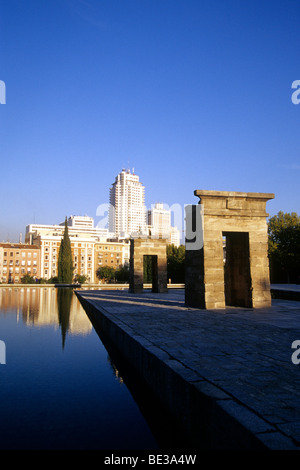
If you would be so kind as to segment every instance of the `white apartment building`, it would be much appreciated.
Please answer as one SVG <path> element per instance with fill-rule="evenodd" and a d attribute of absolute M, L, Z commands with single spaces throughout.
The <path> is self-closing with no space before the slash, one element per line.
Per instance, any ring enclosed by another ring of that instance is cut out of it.
<path fill-rule="evenodd" d="M 94 227 L 94 222 L 93 218 L 85 216 L 70 216 L 67 220 L 69 238 L 70 238 L 74 270 L 74 275 L 86 275 L 89 283 L 94 283 L 96 279 L 95 272 L 98 266 L 95 261 L 95 251 L 100 243 L 106 242 L 108 233 L 107 229 Z M 26 227 L 26 232 L 25 239 L 27 243 L 40 246 L 40 257 L 41 261 L 40 266 L 40 277 L 47 279 L 57 276 L 58 272 L 58 259 L 60 243 L 64 233 L 65 221 L 58 225 L 45 225 L 31 224 Z M 120 265 L 124 264 L 128 257 L 128 246 L 124 244 L 124 248 L 118 244 L 118 250 L 120 253 Z"/>
<path fill-rule="evenodd" d="M 152 236 L 155 236 L 168 239 L 170 237 L 171 219 L 171 215 L 170 210 L 164 209 L 163 203 L 156 203 L 148 212 L 148 225 Z"/>
<path fill-rule="evenodd" d="M 109 225 L 109 231 L 114 233 L 117 238 L 129 238 L 141 233 L 146 234 L 146 220 L 145 197 L 145 187 L 139 180 L 139 176 L 129 170 L 122 169 L 115 179 L 115 181 L 110 189 Z"/>
<path fill-rule="evenodd" d="M 180 235 L 179 230 L 175 227 L 171 227 L 171 212 L 169 209 L 165 209 L 163 203 L 156 203 L 148 212 L 148 233 L 151 233 L 151 236 L 159 238 L 164 238 L 168 239 L 168 243 L 176 246 L 180 246 Z"/>

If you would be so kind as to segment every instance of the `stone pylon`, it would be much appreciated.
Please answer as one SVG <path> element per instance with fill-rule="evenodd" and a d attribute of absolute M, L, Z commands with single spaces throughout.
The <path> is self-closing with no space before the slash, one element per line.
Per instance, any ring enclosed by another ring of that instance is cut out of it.
<path fill-rule="evenodd" d="M 201 214 L 196 231 L 200 231 L 203 242 L 201 247 L 189 243 L 186 253 L 185 303 L 189 306 L 208 309 L 223 309 L 227 306 L 258 308 L 269 307 L 271 303 L 268 250 L 268 242 L 266 205 L 267 201 L 274 198 L 274 194 L 264 193 L 249 193 L 197 190 L 193 193 L 200 198 Z"/>

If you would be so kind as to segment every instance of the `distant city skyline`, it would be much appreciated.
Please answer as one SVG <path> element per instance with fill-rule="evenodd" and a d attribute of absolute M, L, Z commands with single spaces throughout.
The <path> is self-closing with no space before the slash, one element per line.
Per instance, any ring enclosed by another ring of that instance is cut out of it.
<path fill-rule="evenodd" d="M 279 211 L 300 213 L 299 180 L 300 170 L 299 133 L 300 116 L 299 91 L 300 70 L 297 55 L 300 45 L 299 17 L 300 5 L 298 0 L 274 0 L 270 8 L 270 0 L 215 0 L 174 0 L 143 2 L 136 0 L 72 0 L 44 2 L 11 0 L 0 4 L 0 82 L 5 85 L 5 100 L 1 97 L 0 112 L 1 201 L 0 218 L 0 241 L 18 241 L 21 232 L 24 240 L 26 224 L 57 224 L 70 215 L 89 215 L 98 224 L 97 207 L 108 202 L 107 189 L 121 168 L 134 168 L 146 187 L 145 204 L 148 209 L 156 202 L 183 207 L 198 202 L 194 195 L 195 189 L 274 193 L 275 197 L 266 208 L 271 217 Z"/>

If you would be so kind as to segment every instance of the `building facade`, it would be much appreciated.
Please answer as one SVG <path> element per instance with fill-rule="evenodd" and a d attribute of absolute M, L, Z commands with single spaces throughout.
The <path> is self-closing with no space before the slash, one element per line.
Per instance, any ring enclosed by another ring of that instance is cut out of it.
<path fill-rule="evenodd" d="M 15 243 L 0 243 L 0 282 L 5 283 L 17 283 L 21 282 L 21 278 L 26 275 L 29 275 L 34 278 L 38 279 L 40 275 L 41 262 L 40 249 L 39 245 L 34 245 Z"/>
<path fill-rule="evenodd" d="M 165 209 L 163 203 L 157 203 L 147 212 L 148 220 L 148 232 L 152 237 L 157 238 L 163 238 L 167 239 L 168 244 L 173 244 L 176 246 L 180 246 L 180 234 L 179 230 L 175 227 L 171 227 L 171 212 L 169 209 Z"/>
<path fill-rule="evenodd" d="M 139 181 L 139 177 L 134 172 L 132 173 L 128 170 L 123 169 L 117 176 L 110 190 L 109 224 L 109 231 L 115 234 L 118 239 L 126 239 L 141 233 L 146 234 L 146 220 L 145 197 L 145 186 Z"/>
<path fill-rule="evenodd" d="M 116 242 L 114 241 L 106 241 L 95 243 L 94 253 L 95 263 L 95 273 L 99 267 L 108 266 L 112 267 L 117 270 L 123 266 L 129 266 L 130 258 L 130 245 L 129 240 Z"/>
<path fill-rule="evenodd" d="M 104 265 L 109 265 L 118 268 L 129 262 L 129 252 L 128 243 L 112 242 L 107 242 L 107 229 L 94 227 L 94 222 L 93 218 L 85 216 L 72 216 L 67 219 L 68 230 L 71 246 L 74 271 L 74 277 L 82 275 L 86 276 L 88 282 L 93 283 L 98 281 L 95 274 L 100 262 Z M 26 242 L 36 245 L 40 250 L 40 277 L 48 280 L 58 276 L 58 261 L 59 249 L 64 232 L 65 222 L 58 225 L 40 225 L 34 224 L 26 226 L 26 233 L 25 238 Z"/>

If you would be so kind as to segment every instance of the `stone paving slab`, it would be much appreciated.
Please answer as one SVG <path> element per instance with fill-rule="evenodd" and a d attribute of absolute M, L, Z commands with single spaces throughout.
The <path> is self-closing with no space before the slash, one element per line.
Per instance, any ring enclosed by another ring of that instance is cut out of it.
<path fill-rule="evenodd" d="M 187 381 L 197 384 L 198 388 L 217 399 L 220 406 L 252 432 L 270 449 L 300 449 L 300 365 L 292 363 L 292 343 L 296 340 L 300 340 L 300 301 L 273 300 L 271 308 L 259 310 L 252 309 L 230 308 L 223 310 L 203 310 L 186 307 L 184 303 L 184 290 L 173 290 L 163 294 L 155 294 L 150 291 L 139 294 L 131 294 L 126 291 L 111 291 L 81 290 L 76 293 L 99 310 L 149 349 L 154 349 L 161 360 L 172 366 Z"/>

